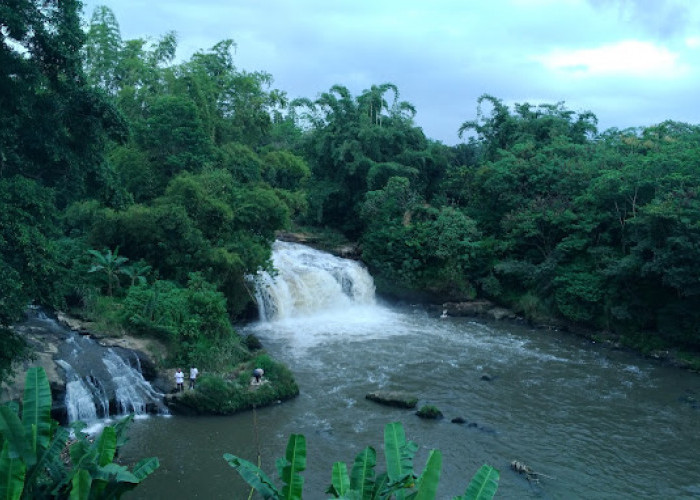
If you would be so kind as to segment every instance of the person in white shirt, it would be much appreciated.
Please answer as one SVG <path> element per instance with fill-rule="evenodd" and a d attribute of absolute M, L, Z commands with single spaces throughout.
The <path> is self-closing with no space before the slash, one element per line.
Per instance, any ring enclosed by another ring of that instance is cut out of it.
<path fill-rule="evenodd" d="M 199 371 L 196 367 L 192 366 L 190 369 L 189 376 L 189 386 L 190 390 L 195 388 L 196 379 L 198 375 Z"/>
<path fill-rule="evenodd" d="M 177 369 L 175 373 L 175 377 L 177 392 L 185 391 L 184 390 L 184 374 L 180 368 L 177 368 Z"/>

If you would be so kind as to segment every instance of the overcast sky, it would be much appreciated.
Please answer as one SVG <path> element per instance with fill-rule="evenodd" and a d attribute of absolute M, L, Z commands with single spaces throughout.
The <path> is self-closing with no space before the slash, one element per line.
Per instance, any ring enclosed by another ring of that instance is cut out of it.
<path fill-rule="evenodd" d="M 178 34 L 178 60 L 188 59 L 190 55 L 231 37 L 238 44 L 234 58 L 239 69 L 270 72 L 274 79 L 274 87 L 287 92 L 288 96 L 315 98 L 335 84 L 346 85 L 355 96 L 373 84 L 396 83 L 402 98 L 417 108 L 416 122 L 429 137 L 450 145 L 461 142 L 456 133 L 462 122 L 476 118 L 477 98 L 486 92 L 508 103 L 565 103 L 567 108 L 577 112 L 591 110 L 599 118 L 599 130 L 652 125 L 668 119 L 700 125 L 700 0 L 187 0 L 85 0 L 85 16 L 88 20 L 96 5 L 107 5 L 116 15 L 123 39 L 156 38 L 172 30 Z"/>

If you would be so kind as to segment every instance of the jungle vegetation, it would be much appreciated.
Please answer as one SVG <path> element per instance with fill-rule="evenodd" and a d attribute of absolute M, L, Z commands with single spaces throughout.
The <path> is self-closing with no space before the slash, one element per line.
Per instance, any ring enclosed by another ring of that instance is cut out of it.
<path fill-rule="evenodd" d="M 460 129 L 464 142 L 452 147 L 430 139 L 414 121 L 415 109 L 392 83 L 379 83 L 355 96 L 341 83 L 312 98 L 289 100 L 284 92 L 274 88 L 272 74 L 238 68 L 233 57 L 234 40 L 224 40 L 181 61 L 176 59 L 177 35 L 169 32 L 154 40 L 123 40 L 114 13 L 101 6 L 83 21 L 80 0 L 51 1 L 19 0 L 0 4 L 0 325 L 12 325 L 30 303 L 68 310 L 114 328 L 139 328 L 168 338 L 176 362 L 213 362 L 237 351 L 240 342 L 229 321 L 249 316 L 254 302 L 245 276 L 271 266 L 271 247 L 277 230 L 303 227 L 334 232 L 361 244 L 362 258 L 375 277 L 379 292 L 394 297 L 423 297 L 430 300 L 489 298 L 538 323 L 552 319 L 616 333 L 641 350 L 671 347 L 700 352 L 700 126 L 668 121 L 649 127 L 599 131 L 593 112 L 572 112 L 563 103 L 506 105 L 499 98 L 484 93 Z M 5 328 L 0 335 L 0 377 L 8 376 L 12 360 L 28 355 L 21 341 Z"/>

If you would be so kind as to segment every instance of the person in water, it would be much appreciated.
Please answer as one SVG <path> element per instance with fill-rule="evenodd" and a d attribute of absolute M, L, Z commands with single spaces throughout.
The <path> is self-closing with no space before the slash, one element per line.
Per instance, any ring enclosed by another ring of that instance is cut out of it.
<path fill-rule="evenodd" d="M 197 368 L 193 366 L 191 366 L 189 374 L 189 386 L 190 390 L 195 388 L 196 379 L 197 377 L 199 372 Z"/>
<path fill-rule="evenodd" d="M 176 388 L 177 392 L 181 392 L 184 391 L 184 374 L 181 369 L 182 368 L 177 368 L 175 374 Z"/>

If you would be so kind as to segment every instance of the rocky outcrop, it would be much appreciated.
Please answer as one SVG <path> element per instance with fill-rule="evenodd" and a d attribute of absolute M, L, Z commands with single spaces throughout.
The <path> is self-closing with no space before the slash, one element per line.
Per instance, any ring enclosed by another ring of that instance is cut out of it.
<path fill-rule="evenodd" d="M 361 248 L 359 244 L 355 242 L 348 242 L 341 244 L 335 244 L 328 241 L 324 241 L 320 236 L 308 233 L 297 232 L 277 231 L 276 238 L 281 241 L 304 244 L 316 249 L 330 253 L 338 257 L 355 260 L 361 260 Z"/>
<path fill-rule="evenodd" d="M 447 302 L 442 305 L 443 315 L 450 316 L 472 316 L 487 317 L 495 320 L 514 319 L 518 316 L 512 311 L 498 306 L 487 300 L 473 300 L 475 301 L 453 302 Z"/>
<path fill-rule="evenodd" d="M 376 391 L 365 395 L 366 399 L 385 405 L 410 409 L 415 408 L 418 401 L 417 397 L 408 393 L 400 391 Z"/>

